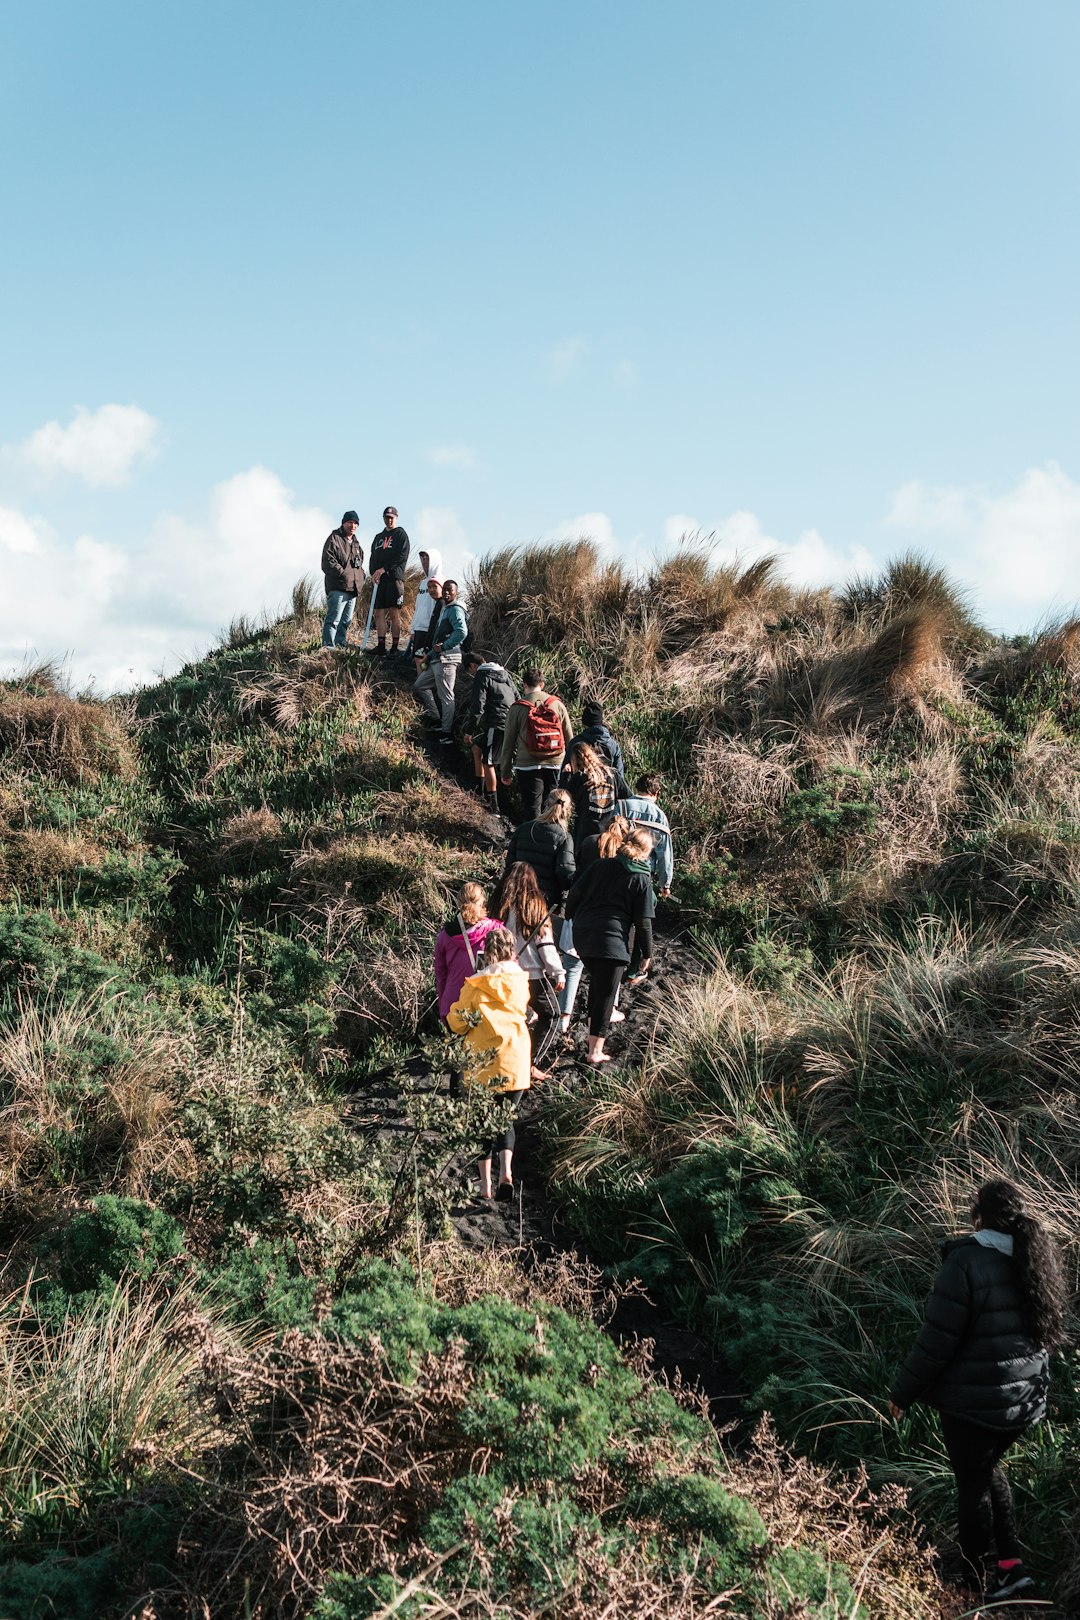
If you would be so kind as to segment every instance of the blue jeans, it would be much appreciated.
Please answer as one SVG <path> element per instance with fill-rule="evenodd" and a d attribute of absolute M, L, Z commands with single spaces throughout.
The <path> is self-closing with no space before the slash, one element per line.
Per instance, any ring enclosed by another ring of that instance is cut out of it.
<path fill-rule="evenodd" d="M 334 645 L 341 647 L 346 644 L 348 629 L 353 615 L 356 599 L 355 594 L 342 591 L 328 591 L 327 596 L 327 609 L 322 628 L 322 646 L 327 647 Z"/>
<path fill-rule="evenodd" d="M 573 1013 L 584 964 L 573 946 L 572 923 L 567 919 L 562 919 L 558 946 L 565 975 L 565 987 L 559 996 L 560 1014 L 564 1017 L 570 1017 Z"/>

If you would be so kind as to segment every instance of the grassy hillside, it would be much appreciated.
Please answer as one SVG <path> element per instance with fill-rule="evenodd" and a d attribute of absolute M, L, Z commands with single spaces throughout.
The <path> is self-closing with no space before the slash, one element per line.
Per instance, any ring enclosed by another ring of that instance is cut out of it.
<path fill-rule="evenodd" d="M 237 624 L 223 648 L 134 700 L 104 704 L 66 694 L 47 668 L 0 686 L 0 1227 L 5 1262 L 0 1312 L 0 1615 L 21 1617 L 378 1617 L 606 1615 L 915 1616 L 942 1611 L 936 1577 L 894 1495 L 786 1456 L 768 1429 L 730 1457 L 693 1397 L 653 1381 L 642 1352 L 628 1359 L 601 1330 L 611 1291 L 590 1268 L 466 1254 L 449 1236 L 447 1165 L 475 1141 L 484 1099 L 453 1102 L 420 1081 L 441 1057 L 429 977 L 432 943 L 454 885 L 496 864 L 492 825 L 469 797 L 437 777 L 416 743 L 413 703 L 356 657 L 315 652 L 318 618 L 302 589 L 288 618 L 261 631 Z M 557 639 L 559 677 L 619 693 L 634 755 L 690 772 L 715 768 L 671 741 L 691 734 L 701 696 L 660 707 L 651 695 L 672 660 L 650 637 L 654 605 L 633 610 L 641 661 L 593 644 L 612 669 L 579 668 L 574 625 L 531 626 L 533 640 Z M 559 1176 L 610 1253 L 602 1210 L 641 1197 L 688 1157 L 676 1137 L 647 1175 L 622 1124 L 606 1169 L 589 1177 L 570 1145 L 594 1137 L 599 1093 L 588 1090 L 551 1116 Z M 695 844 L 696 904 L 745 951 L 757 940 L 718 829 Z M 771 924 L 761 933 L 779 994 L 804 960 Z M 374 1077 L 401 1076 L 393 1130 L 360 1108 Z M 491 580 L 477 596 L 478 614 L 520 640 Z M 690 620 L 675 651 L 694 662 Z M 598 589 L 585 606 L 608 622 Z"/>
<path fill-rule="evenodd" d="M 883 1414 L 892 1372 L 916 1332 L 943 1236 L 963 1228 L 973 1186 L 1002 1172 L 1024 1183 L 1066 1248 L 1075 1291 L 1080 1245 L 1080 919 L 1080 622 L 1002 645 L 983 633 L 943 574 L 912 556 L 839 592 L 792 593 L 765 562 L 742 571 L 715 567 L 693 549 L 663 564 L 643 586 L 582 547 L 506 553 L 483 565 L 476 619 L 500 649 L 537 651 L 561 695 L 600 697 L 634 767 L 663 771 L 679 866 L 668 924 L 695 931 L 702 977 L 659 999 L 653 1048 L 638 1067 L 597 1077 L 548 1112 L 550 1171 L 566 1213 L 604 1259 L 646 1283 L 707 1334 L 737 1369 L 752 1405 L 772 1411 L 784 1437 L 820 1457 L 867 1460 L 873 1479 L 904 1482 L 931 1524 L 947 1523 L 952 1482 L 929 1414 L 917 1408 L 898 1429 Z M 1080 1472 L 1080 1368 L 1073 1350 L 1056 1358 L 1051 1420 L 1019 1448 L 1013 1468 L 1033 1564 L 1075 1591 L 1075 1482 Z"/>

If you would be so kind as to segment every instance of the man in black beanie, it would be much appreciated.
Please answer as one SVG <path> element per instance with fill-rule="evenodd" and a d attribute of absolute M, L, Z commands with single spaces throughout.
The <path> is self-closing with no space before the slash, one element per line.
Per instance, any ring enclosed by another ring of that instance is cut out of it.
<path fill-rule="evenodd" d="M 322 646 L 345 646 L 358 592 L 364 579 L 363 552 L 356 538 L 359 522 L 356 511 L 349 510 L 344 513 L 340 526 L 329 534 L 324 544 L 321 561 L 327 600 L 327 608 L 322 629 Z"/>

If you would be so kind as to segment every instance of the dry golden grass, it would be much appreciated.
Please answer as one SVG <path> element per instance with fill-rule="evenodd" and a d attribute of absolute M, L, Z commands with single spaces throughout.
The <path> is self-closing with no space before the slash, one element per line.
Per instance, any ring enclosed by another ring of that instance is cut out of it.
<path fill-rule="evenodd" d="M 66 833 L 47 828 L 26 828 L 14 830 L 0 830 L 0 896 L 5 898 L 16 892 L 27 893 L 34 892 L 82 867 L 96 866 L 104 859 L 105 851 L 82 832 Z"/>
<path fill-rule="evenodd" d="M 214 843 L 214 857 L 225 865 L 248 861 L 277 847 L 282 837 L 282 825 L 277 815 L 264 805 L 237 813 L 226 821 Z"/>
<path fill-rule="evenodd" d="M 103 774 L 132 779 L 138 766 L 130 733 L 117 706 L 72 697 L 57 687 L 50 690 L 40 671 L 20 681 L 0 683 L 0 754 L 15 764 L 70 783 L 95 783 Z"/>

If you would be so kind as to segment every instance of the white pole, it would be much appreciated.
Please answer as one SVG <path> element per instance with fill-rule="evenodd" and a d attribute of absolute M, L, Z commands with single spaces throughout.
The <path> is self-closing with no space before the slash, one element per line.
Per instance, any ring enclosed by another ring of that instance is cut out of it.
<path fill-rule="evenodd" d="M 371 597 L 367 619 L 363 638 L 361 644 L 361 652 L 366 649 L 371 627 L 373 617 L 375 600 L 377 588 L 373 579 L 371 582 Z"/>

